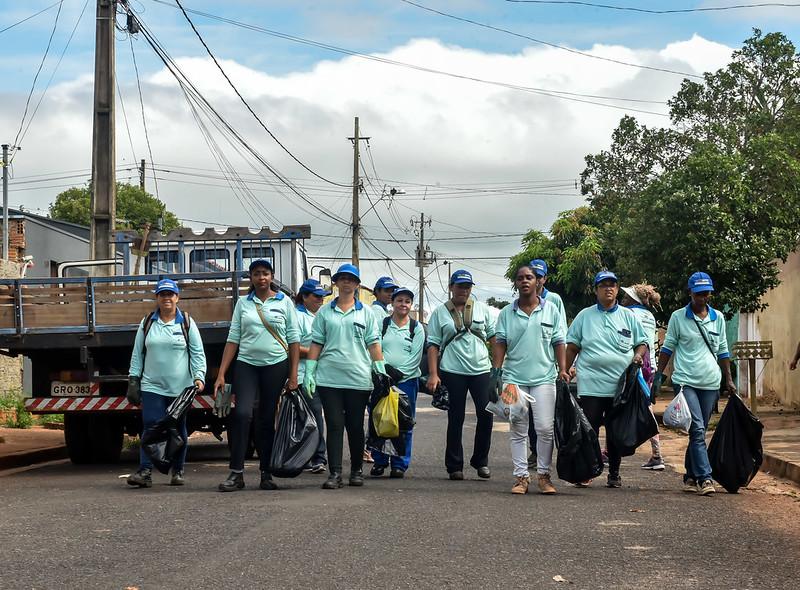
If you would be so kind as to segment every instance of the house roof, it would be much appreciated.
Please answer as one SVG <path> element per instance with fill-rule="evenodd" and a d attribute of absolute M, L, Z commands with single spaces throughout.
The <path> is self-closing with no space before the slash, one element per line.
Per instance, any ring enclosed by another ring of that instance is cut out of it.
<path fill-rule="evenodd" d="M 9 208 L 9 219 L 28 219 L 37 223 L 53 228 L 80 238 L 88 240 L 90 236 L 90 227 L 61 220 L 58 220 L 24 211 Z"/>

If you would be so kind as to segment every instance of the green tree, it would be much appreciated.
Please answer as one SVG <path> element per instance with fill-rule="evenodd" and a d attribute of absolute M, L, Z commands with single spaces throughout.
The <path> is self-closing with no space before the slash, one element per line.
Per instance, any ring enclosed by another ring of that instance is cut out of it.
<path fill-rule="evenodd" d="M 116 225 L 117 229 L 139 229 L 149 222 L 153 225 L 157 224 L 163 214 L 164 226 L 163 230 L 168 231 L 181 226 L 178 219 L 173 213 L 166 210 L 166 206 L 158 199 L 138 186 L 125 183 L 117 183 L 116 194 L 117 198 Z M 73 187 L 59 194 L 50 206 L 49 211 L 52 218 L 85 225 L 89 225 L 91 221 L 90 198 L 91 187 Z"/>
<path fill-rule="evenodd" d="M 488 297 L 486 301 L 487 305 L 489 305 L 498 309 L 502 309 L 511 303 L 505 300 L 499 300 L 493 297 Z"/>

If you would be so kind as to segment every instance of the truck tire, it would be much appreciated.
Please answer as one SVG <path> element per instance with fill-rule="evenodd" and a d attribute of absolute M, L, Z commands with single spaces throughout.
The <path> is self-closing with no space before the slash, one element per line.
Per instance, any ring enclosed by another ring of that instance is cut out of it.
<path fill-rule="evenodd" d="M 92 443 L 89 433 L 89 416 L 75 413 L 66 413 L 64 416 L 64 430 L 65 442 L 69 458 L 73 464 L 87 464 L 92 462 Z"/>
<path fill-rule="evenodd" d="M 115 463 L 119 462 L 123 444 L 124 432 L 124 426 L 116 416 L 106 415 L 96 415 L 91 417 L 89 424 L 89 436 L 91 441 L 93 454 L 93 461 L 97 463 Z"/>

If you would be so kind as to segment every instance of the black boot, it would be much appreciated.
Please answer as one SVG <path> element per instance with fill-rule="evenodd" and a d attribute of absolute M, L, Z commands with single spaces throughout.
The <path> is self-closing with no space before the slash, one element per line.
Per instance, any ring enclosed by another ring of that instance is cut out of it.
<path fill-rule="evenodd" d="M 243 489 L 245 485 L 242 473 L 231 472 L 226 480 L 219 484 L 218 490 L 222 492 L 231 492 Z"/>
<path fill-rule="evenodd" d="M 364 479 L 363 475 L 362 470 L 357 470 L 351 471 L 349 478 L 349 486 L 360 487 L 364 485 Z"/>
<path fill-rule="evenodd" d="M 265 490 L 277 490 L 278 486 L 274 482 L 270 473 L 266 471 L 261 471 L 260 489 Z"/>
<path fill-rule="evenodd" d="M 343 485 L 341 474 L 336 472 L 331 472 L 327 480 L 322 484 L 322 489 L 340 489 Z"/>
<path fill-rule="evenodd" d="M 143 468 L 128 476 L 127 481 L 128 485 L 147 488 L 152 487 L 152 480 L 151 469 Z"/>

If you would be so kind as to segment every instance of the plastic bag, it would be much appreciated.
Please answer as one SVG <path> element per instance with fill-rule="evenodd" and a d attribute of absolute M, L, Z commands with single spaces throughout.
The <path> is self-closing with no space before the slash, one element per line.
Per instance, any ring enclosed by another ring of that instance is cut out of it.
<path fill-rule="evenodd" d="M 688 432 L 691 424 L 692 418 L 690 410 L 688 406 L 683 391 L 682 387 L 679 392 L 670 403 L 664 412 L 662 420 L 664 425 L 670 427 L 677 428 Z"/>
<path fill-rule="evenodd" d="M 399 396 L 400 391 L 396 388 L 392 387 L 387 395 L 383 397 L 373 406 L 372 415 L 372 421 L 377 435 L 381 438 L 393 438 L 398 437 L 400 432 L 398 416 Z"/>
<path fill-rule="evenodd" d="M 529 406 L 528 401 L 531 405 L 536 401 L 521 391 L 517 385 L 511 384 L 505 384 L 497 402 L 489 402 L 485 409 L 498 417 L 511 423 L 517 424 L 528 421 Z"/>
<path fill-rule="evenodd" d="M 603 463 L 601 451 L 597 436 L 584 414 L 577 401 L 570 391 L 570 387 L 563 381 L 559 380 L 556 385 L 555 426 L 554 432 L 556 445 L 558 449 L 556 464 L 556 470 L 559 478 L 570 483 L 582 483 L 599 476 L 603 470 Z"/>
<path fill-rule="evenodd" d="M 320 433 L 312 411 L 304 394 L 298 389 L 284 392 L 281 397 L 277 414 L 275 436 L 270 461 L 270 467 L 272 475 L 279 477 L 289 478 L 298 476 L 313 456 L 319 443 Z"/>
<path fill-rule="evenodd" d="M 415 424 L 415 420 L 412 413 L 410 401 L 407 394 L 398 388 L 398 420 L 399 432 L 402 433 L 412 430 Z"/>
<path fill-rule="evenodd" d="M 434 392 L 431 404 L 432 407 L 439 409 L 443 411 L 449 411 L 449 392 L 445 386 L 440 382 L 435 391 Z"/>
<path fill-rule="evenodd" d="M 764 426 L 758 419 L 745 405 L 739 396 L 734 394 L 729 399 L 726 407 L 721 416 L 708 448 L 708 455 L 712 470 L 712 477 L 730 493 L 737 493 L 740 487 L 746 487 L 758 471 L 763 461 L 763 451 L 761 441 Z"/>
<path fill-rule="evenodd" d="M 658 433 L 658 425 L 654 416 L 650 411 L 649 390 L 638 366 L 631 364 L 619 380 L 618 389 L 613 401 L 612 407 L 608 413 L 606 421 L 607 436 L 609 443 L 614 445 L 622 457 L 633 455 L 639 446 Z"/>
<path fill-rule="evenodd" d="M 168 473 L 174 460 L 183 449 L 187 442 L 178 430 L 178 424 L 190 407 L 197 393 L 197 389 L 194 385 L 186 388 L 171 402 L 166 411 L 166 415 L 143 432 L 141 439 L 141 445 L 144 452 L 151 460 L 155 468 L 160 472 L 166 474 Z"/>

